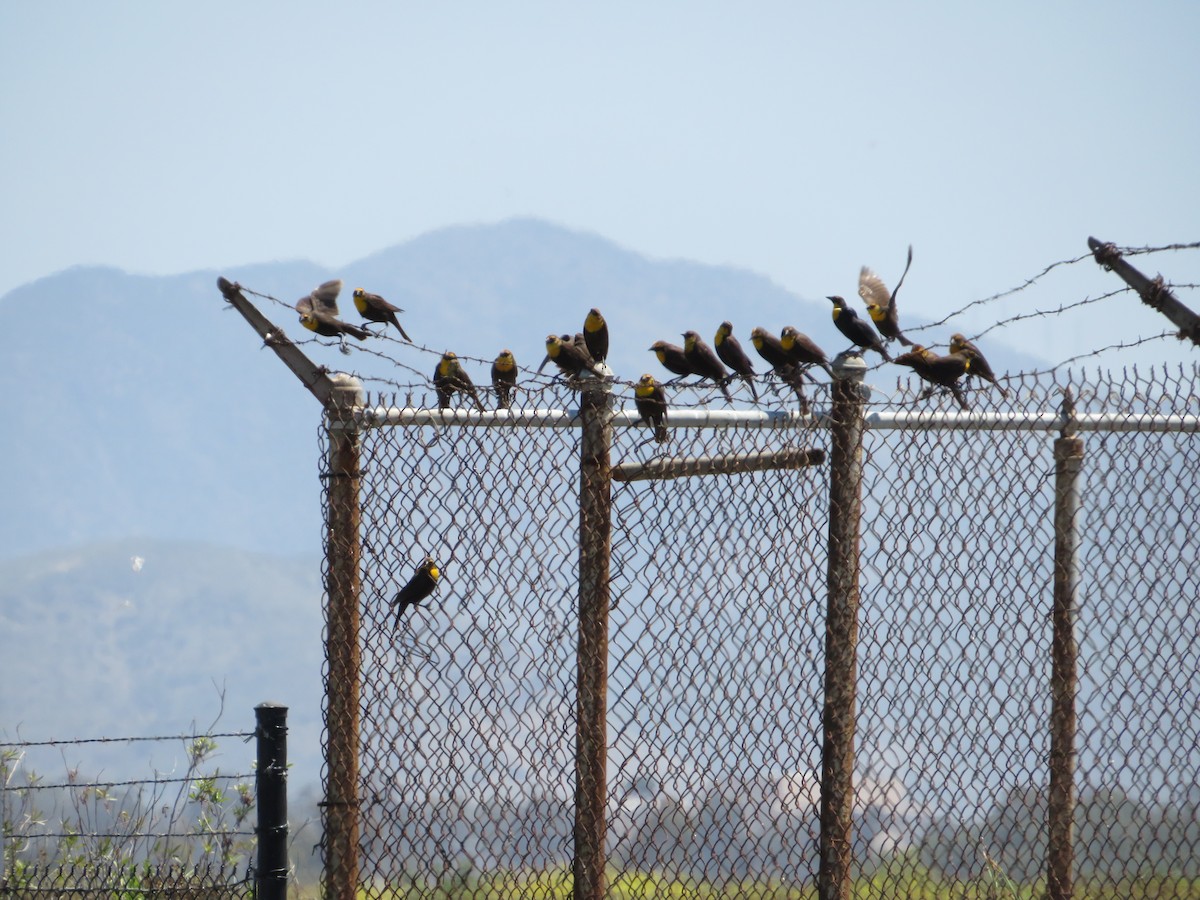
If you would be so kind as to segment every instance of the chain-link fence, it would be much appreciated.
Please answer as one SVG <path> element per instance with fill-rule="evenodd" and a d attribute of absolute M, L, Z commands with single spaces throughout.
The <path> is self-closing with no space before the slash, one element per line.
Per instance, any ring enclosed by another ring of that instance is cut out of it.
<path fill-rule="evenodd" d="M 858 623 L 852 853 L 856 897 L 1023 896 L 1046 879 L 1055 583 L 1056 437 L 1061 429 L 1081 431 L 1076 606 L 1068 610 L 1078 642 L 1074 771 L 1065 827 L 1073 828 L 1075 896 L 1200 896 L 1200 670 L 1195 481 L 1199 467 L 1197 372 L 1012 378 L 1008 395 L 972 390 L 973 418 L 960 418 L 950 399 L 917 400 L 915 384 L 865 404 Z M 428 411 L 434 398 L 370 398 L 358 432 L 337 429 L 324 472 L 331 523 L 341 502 L 361 501 L 361 561 L 345 578 L 361 578 L 356 645 L 340 666 L 331 642 L 330 690 L 357 676 L 354 743 L 330 757 L 329 784 L 351 769 L 354 781 L 331 804 L 355 807 L 354 876 L 366 896 L 567 896 L 578 871 L 577 756 L 590 752 L 577 716 L 581 564 L 591 566 L 580 510 L 582 432 L 578 423 L 579 394 L 554 384 L 537 390 L 508 422 L 480 428 L 488 414 Z M 609 887 L 613 895 L 814 896 L 820 864 L 830 506 L 830 459 L 815 466 L 612 482 L 607 638 L 607 770 L 602 802 Z M 671 440 L 659 446 L 634 419 L 628 386 L 617 385 L 610 454 L 615 471 L 649 461 L 706 460 L 829 446 L 828 396 L 818 387 L 813 418 L 790 415 L 780 394 L 768 395 L 755 413 L 706 412 L 712 393 L 672 392 Z M 398 617 L 390 601 L 427 554 L 440 563 L 441 580 L 432 597 Z M 345 740 L 344 699 L 326 717 L 330 744 Z M 335 524 L 330 532 L 331 567 L 345 556 Z M 1061 414 L 1068 380 L 1077 416 Z"/>

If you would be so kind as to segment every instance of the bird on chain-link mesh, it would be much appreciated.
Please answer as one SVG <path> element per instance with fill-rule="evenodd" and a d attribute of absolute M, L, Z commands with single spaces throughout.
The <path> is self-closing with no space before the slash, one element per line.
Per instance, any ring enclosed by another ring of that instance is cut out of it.
<path fill-rule="evenodd" d="M 911 350 L 894 358 L 893 363 L 911 367 L 921 379 L 933 385 L 948 388 L 962 409 L 966 410 L 970 407 L 957 381 L 970 370 L 970 360 L 965 354 L 953 353 L 943 356 L 937 355 L 920 344 L 913 344 Z M 927 388 L 920 396 L 925 397 L 933 392 Z"/>
<path fill-rule="evenodd" d="M 693 329 L 682 333 L 684 343 L 683 347 L 685 357 L 695 375 L 712 380 L 720 389 L 727 402 L 733 404 L 733 399 L 727 385 L 731 377 L 715 352 Z"/>
<path fill-rule="evenodd" d="M 751 361 L 744 351 L 738 339 L 732 334 L 733 326 L 729 321 L 723 321 L 718 327 L 714 339 L 715 349 L 718 356 L 731 370 L 738 374 L 751 390 L 752 398 L 757 401 L 757 393 L 754 380 L 756 374 Z"/>
<path fill-rule="evenodd" d="M 951 334 L 949 349 L 952 354 L 961 354 L 966 356 L 970 363 L 968 377 L 977 377 L 992 384 L 998 389 L 1003 397 L 1008 397 L 1008 391 L 998 383 L 994 372 L 989 363 L 974 343 L 968 340 L 960 333 Z"/>
<path fill-rule="evenodd" d="M 546 339 L 547 358 L 555 363 L 561 372 L 570 377 L 578 376 L 585 370 L 599 376 L 600 374 L 585 347 L 582 347 L 573 340 L 569 341 L 565 340 L 565 336 L 550 334 Z"/>
<path fill-rule="evenodd" d="M 295 304 L 295 308 L 299 314 L 299 321 L 307 329 L 325 337 L 335 337 L 344 342 L 344 337 L 347 333 L 360 340 L 364 340 L 371 334 L 363 328 L 341 321 L 338 317 L 337 298 L 343 284 L 341 279 L 333 279 L 323 283 Z"/>
<path fill-rule="evenodd" d="M 825 353 L 811 338 L 789 325 L 782 329 L 780 337 L 780 345 L 789 360 L 805 367 L 815 365 L 820 366 L 832 379 L 832 371 Z"/>
<path fill-rule="evenodd" d="M 801 413 L 807 415 L 809 408 L 809 402 L 804 392 L 802 369 L 792 359 L 783 346 L 781 340 L 759 325 L 751 331 L 751 341 L 757 352 L 772 368 L 775 374 L 796 393 Z"/>
<path fill-rule="evenodd" d="M 669 440 L 666 426 L 667 412 L 667 404 L 664 389 L 649 373 L 643 374 L 635 386 L 635 405 L 641 419 L 654 429 L 654 440 L 660 444 Z"/>
<path fill-rule="evenodd" d="M 585 345 L 592 359 L 597 363 L 602 363 L 606 362 L 609 349 L 609 333 L 606 321 L 598 308 L 591 308 L 585 318 L 583 334 Z"/>
<path fill-rule="evenodd" d="M 447 350 L 440 359 L 433 376 L 433 382 L 437 396 L 439 408 L 443 410 L 450 408 L 452 398 L 455 393 L 469 394 L 480 411 L 485 410 L 472 380 L 462 367 L 455 353 Z"/>
<path fill-rule="evenodd" d="M 660 340 L 654 342 L 648 350 L 654 352 L 659 362 L 669 371 L 679 377 L 671 381 L 677 381 L 695 373 L 682 347 Z"/>
<path fill-rule="evenodd" d="M 514 356 L 510 350 L 504 348 L 493 362 L 491 370 L 491 379 L 493 387 L 497 395 L 498 409 L 510 409 L 512 402 L 512 397 L 515 390 L 517 378 L 517 368 Z"/>
<path fill-rule="evenodd" d="M 879 335 L 871 325 L 857 316 L 855 312 L 846 305 L 844 298 L 835 295 L 827 297 L 833 304 L 832 317 L 835 325 L 843 335 L 859 348 L 875 350 L 886 361 L 892 360 Z"/>
<path fill-rule="evenodd" d="M 407 608 L 417 606 L 423 600 L 430 596 L 436 587 L 440 576 L 440 568 L 433 557 L 429 556 L 424 559 L 413 576 L 401 589 L 392 601 L 392 605 L 395 610 L 395 623 L 399 625 Z"/>
<path fill-rule="evenodd" d="M 367 292 L 362 288 L 356 288 L 353 292 L 353 299 L 358 312 L 367 320 L 384 324 L 391 323 L 397 328 L 404 339 L 411 343 L 411 339 L 398 320 L 397 314 L 405 311 L 392 304 L 379 295 Z"/>
<path fill-rule="evenodd" d="M 867 305 L 869 315 L 881 335 L 888 340 L 897 340 L 905 346 L 913 346 L 913 342 L 902 334 L 899 325 L 895 298 L 912 263 L 912 246 L 909 244 L 907 261 L 904 271 L 895 288 L 889 292 L 883 280 L 865 265 L 860 270 L 858 291 L 859 295 Z"/>

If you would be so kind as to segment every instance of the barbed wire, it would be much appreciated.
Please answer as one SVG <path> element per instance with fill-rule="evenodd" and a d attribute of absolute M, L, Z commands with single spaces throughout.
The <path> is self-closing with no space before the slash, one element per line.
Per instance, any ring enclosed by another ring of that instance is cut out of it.
<path fill-rule="evenodd" d="M 103 788 L 182 783 L 223 781 L 231 782 L 251 780 L 255 778 L 255 773 L 245 773 L 232 775 L 196 775 L 191 777 L 149 778 L 121 781 L 86 781 L 64 782 L 48 784 L 36 783 L 23 784 L 8 788 L 9 790 L 30 791 L 81 788 Z"/>
<path fill-rule="evenodd" d="M 0 748 L 10 748 L 56 746 L 101 743 L 158 742 L 173 741 L 192 741 L 205 738 L 215 739 L 220 738 L 239 738 L 247 740 L 255 736 L 255 732 L 226 732 L 221 733 L 150 736 L 101 737 L 89 738 L 57 739 L 40 741 L 0 741 Z"/>

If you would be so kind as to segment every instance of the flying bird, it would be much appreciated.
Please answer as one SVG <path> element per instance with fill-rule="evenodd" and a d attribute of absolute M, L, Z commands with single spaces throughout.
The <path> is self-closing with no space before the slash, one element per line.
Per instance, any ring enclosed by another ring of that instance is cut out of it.
<path fill-rule="evenodd" d="M 343 341 L 346 333 L 361 341 L 366 339 L 371 334 L 361 327 L 344 322 L 338 318 L 337 297 L 344 283 L 339 279 L 334 279 L 323 283 L 295 304 L 295 308 L 299 314 L 299 321 L 307 329 L 325 337 L 336 337 Z"/>
<path fill-rule="evenodd" d="M 635 386 L 635 405 L 641 419 L 654 429 L 654 440 L 660 444 L 668 440 L 668 434 L 666 426 L 667 408 L 665 393 L 661 385 L 649 374 L 643 374 Z"/>
<path fill-rule="evenodd" d="M 731 377 L 714 351 L 693 329 L 683 333 L 684 343 L 684 356 L 695 375 L 712 380 L 720 389 L 727 402 L 732 404 L 733 400 L 727 385 Z"/>
<path fill-rule="evenodd" d="M 440 359 L 433 376 L 433 381 L 440 409 L 444 410 L 449 409 L 454 393 L 469 394 L 473 399 L 477 408 L 481 411 L 485 410 L 472 380 L 462 367 L 455 353 L 447 350 Z"/>
<path fill-rule="evenodd" d="M 875 350 L 886 361 L 892 360 L 878 334 L 867 322 L 859 318 L 853 310 L 846 306 L 844 299 L 839 296 L 828 296 L 833 304 L 832 315 L 834 324 L 843 335 L 859 348 Z"/>
<path fill-rule="evenodd" d="M 897 340 L 905 346 L 913 346 L 913 342 L 903 335 L 899 327 L 896 303 L 896 296 L 912 263 L 912 246 L 909 245 L 906 265 L 901 277 L 895 288 L 889 292 L 883 280 L 865 265 L 860 270 L 858 291 L 859 295 L 867 305 L 869 315 L 879 332 L 888 340 Z"/>
<path fill-rule="evenodd" d="M 411 339 L 398 320 L 397 313 L 403 313 L 404 310 L 390 303 L 378 294 L 367 292 L 362 288 L 356 288 L 353 292 L 353 300 L 358 311 L 366 320 L 385 324 L 389 323 L 394 324 L 404 339 L 411 343 Z"/>
<path fill-rule="evenodd" d="M 398 627 L 406 609 L 417 606 L 420 602 L 430 596 L 436 587 L 440 576 L 440 568 L 432 556 L 425 558 L 414 575 L 394 597 L 392 605 L 395 610 L 396 623 Z"/>
<path fill-rule="evenodd" d="M 718 327 L 714 340 L 715 348 L 717 355 L 729 368 L 740 376 L 747 384 L 751 391 L 753 399 L 757 402 L 757 394 L 754 381 L 755 373 L 752 363 L 744 351 L 739 341 L 732 333 L 733 327 L 729 321 L 723 321 Z"/>
<path fill-rule="evenodd" d="M 949 349 L 952 354 L 964 354 L 970 361 L 969 376 L 976 376 L 996 386 L 1003 397 L 1008 397 L 1008 391 L 998 383 L 994 372 L 986 359 L 975 344 L 967 339 L 960 333 L 951 334 Z"/>
<path fill-rule="evenodd" d="M 510 350 L 504 348 L 493 362 L 491 370 L 491 379 L 493 387 L 497 395 L 498 408 L 510 409 L 512 401 L 512 396 L 515 390 L 517 378 L 517 368 L 514 356 Z"/>

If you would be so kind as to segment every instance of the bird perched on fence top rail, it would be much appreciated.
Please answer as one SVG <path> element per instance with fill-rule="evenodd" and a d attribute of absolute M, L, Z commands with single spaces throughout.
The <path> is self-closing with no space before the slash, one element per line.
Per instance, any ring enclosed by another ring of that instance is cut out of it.
<path fill-rule="evenodd" d="M 299 314 L 299 321 L 307 329 L 325 337 L 336 337 L 344 341 L 344 335 L 348 334 L 360 340 L 364 340 L 371 334 L 363 328 L 341 321 L 338 317 L 337 299 L 343 284 L 341 279 L 333 279 L 323 283 L 295 304 L 295 308 Z"/>
<path fill-rule="evenodd" d="M 667 404 L 664 390 L 649 373 L 643 374 L 635 386 L 635 405 L 641 419 L 654 429 L 654 440 L 659 443 L 669 440 L 666 426 L 667 412 Z"/>
<path fill-rule="evenodd" d="M 600 363 L 606 362 L 609 349 L 609 333 L 606 321 L 598 308 L 592 307 L 585 318 L 583 336 L 585 345 L 593 361 Z"/>
<path fill-rule="evenodd" d="M 832 378 L 833 374 L 825 352 L 810 338 L 789 325 L 782 329 L 779 342 L 783 351 L 791 361 L 804 366 L 818 365 Z"/>
<path fill-rule="evenodd" d="M 420 602 L 430 596 L 436 587 L 440 577 L 440 569 L 433 556 L 427 556 L 421 563 L 413 577 L 401 588 L 392 601 L 392 605 L 395 610 L 395 623 L 399 624 L 406 609 L 417 606 Z"/>
<path fill-rule="evenodd" d="M 744 351 L 738 339 L 732 334 L 733 326 L 729 321 L 723 321 L 718 327 L 714 338 L 715 349 L 718 356 L 729 368 L 740 376 L 750 388 L 753 400 L 757 401 L 757 394 L 754 381 L 755 373 L 752 363 Z"/>
<path fill-rule="evenodd" d="M 965 354 L 955 353 L 943 356 L 935 354 L 920 344 L 913 344 L 911 350 L 894 358 L 893 363 L 911 367 L 921 379 L 931 384 L 948 388 L 954 396 L 960 407 L 966 410 L 969 406 L 957 382 L 970 369 L 970 360 Z M 930 391 L 926 391 L 922 396 L 927 396 Z"/>
<path fill-rule="evenodd" d="M 693 329 L 683 333 L 684 343 L 684 355 L 694 374 L 700 377 L 712 380 L 720 389 L 727 402 L 732 404 L 733 400 L 727 385 L 731 377 L 714 351 Z"/>
<path fill-rule="evenodd" d="M 967 339 L 960 333 L 951 334 L 949 349 L 952 354 L 961 354 L 967 357 L 970 363 L 968 377 L 978 377 L 994 385 L 1000 392 L 1003 397 L 1008 397 L 1008 391 L 998 383 L 994 372 L 986 359 L 975 344 Z"/>
<path fill-rule="evenodd" d="M 661 364 L 669 371 L 681 378 L 696 374 L 693 369 L 682 347 L 660 340 L 654 342 L 648 349 L 654 353 Z"/>
<path fill-rule="evenodd" d="M 827 297 L 833 304 L 832 317 L 835 325 L 842 334 L 859 348 L 875 350 L 886 361 L 892 360 L 878 334 L 872 326 L 858 317 L 856 313 L 848 307 L 842 297 L 834 295 Z"/>
<path fill-rule="evenodd" d="M 398 320 L 397 313 L 404 313 L 403 309 L 393 305 L 378 294 L 367 292 L 362 288 L 356 288 L 353 292 L 353 299 L 358 312 L 367 320 L 384 324 L 390 323 L 395 325 L 404 339 L 411 343 L 411 339 Z"/>
<path fill-rule="evenodd" d="M 858 291 L 859 295 L 867 305 L 869 315 L 881 335 L 888 340 L 897 340 L 905 346 L 913 346 L 913 342 L 902 334 L 899 326 L 896 297 L 912 262 L 912 246 L 909 245 L 906 265 L 903 273 L 895 288 L 890 293 L 884 281 L 868 267 L 864 265 L 860 271 Z"/>
<path fill-rule="evenodd" d="M 547 358 L 555 363 L 562 373 L 570 377 L 579 376 L 585 369 L 599 377 L 603 375 L 596 367 L 585 347 L 573 340 L 568 341 L 562 336 L 551 334 L 546 337 Z"/>
<path fill-rule="evenodd" d="M 760 325 L 751 331 L 751 341 L 757 352 L 772 368 L 776 375 L 796 393 L 801 413 L 807 415 L 809 408 L 809 403 L 803 388 L 803 373 L 801 367 L 795 363 L 784 349 L 780 340 Z"/>
<path fill-rule="evenodd" d="M 438 362 L 433 377 L 433 381 L 440 410 L 449 409 L 454 393 L 470 394 L 476 406 L 480 411 L 485 411 L 472 380 L 462 367 L 455 353 L 447 350 Z"/>
<path fill-rule="evenodd" d="M 511 408 L 512 397 L 515 390 L 517 377 L 517 368 L 514 356 L 510 350 L 504 349 L 498 355 L 493 362 L 491 370 L 491 379 L 493 387 L 497 395 L 498 408 L 507 409 Z"/>

